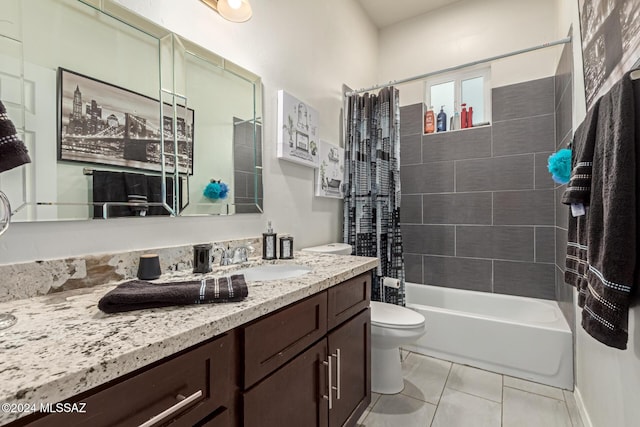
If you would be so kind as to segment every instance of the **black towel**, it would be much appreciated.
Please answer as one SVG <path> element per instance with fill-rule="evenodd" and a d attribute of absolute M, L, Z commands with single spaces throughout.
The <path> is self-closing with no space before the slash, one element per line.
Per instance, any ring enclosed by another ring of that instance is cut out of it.
<path fill-rule="evenodd" d="M 161 203 L 162 201 L 162 187 L 161 189 L 162 180 L 161 176 L 147 176 L 148 196 L 148 202 Z M 167 198 L 167 204 L 172 205 L 173 203 L 173 178 L 169 177 L 165 178 Z M 146 215 L 169 215 L 169 212 L 162 206 L 150 206 Z"/>
<path fill-rule="evenodd" d="M 596 142 L 596 134 L 598 122 L 600 99 L 596 101 L 584 120 L 578 127 L 574 135 L 573 145 L 572 168 L 570 180 L 562 197 L 562 203 L 567 204 L 582 204 L 587 207 L 590 203 L 593 162 L 594 153 Z"/>
<path fill-rule="evenodd" d="M 29 155 L 25 146 L 18 136 L 14 125 L 7 115 L 5 107 L 0 100 L 0 173 L 31 162 Z"/>
<path fill-rule="evenodd" d="M 635 276 L 638 257 L 637 227 L 638 213 L 637 192 L 639 187 L 636 181 L 640 135 L 636 135 L 636 106 L 638 102 L 634 98 L 633 84 L 628 73 L 601 98 L 598 108 L 593 143 L 593 165 L 589 193 L 589 209 L 584 216 L 570 222 L 567 267 L 572 262 L 580 267 L 573 275 L 579 283 L 580 297 L 578 303 L 582 308 L 582 328 L 597 340 L 611 347 L 622 349 L 627 348 L 628 332 L 628 311 L 635 285 Z M 576 256 L 572 249 L 579 249 L 586 258 Z M 579 144 L 591 141 L 586 138 L 573 141 Z M 570 194 L 565 194 L 563 202 L 571 202 Z M 572 172 L 572 182 L 578 172 L 575 168 Z M 578 152 L 586 148 L 578 146 Z"/>
<path fill-rule="evenodd" d="M 131 173 L 124 173 L 125 188 L 127 196 L 127 202 L 132 203 L 136 205 L 128 206 L 134 216 L 146 216 L 149 206 L 147 205 L 148 199 L 148 191 L 147 176 L 143 174 Z"/>
<path fill-rule="evenodd" d="M 248 294 L 248 289 L 243 275 L 233 275 L 223 277 L 189 281 L 157 284 L 139 280 L 132 280 L 121 284 L 101 298 L 97 307 L 105 313 L 123 312 L 144 309 L 180 305 L 234 302 L 242 301 Z"/>
<path fill-rule="evenodd" d="M 93 172 L 92 180 L 93 182 L 92 189 L 94 203 L 117 202 L 128 202 L 124 174 L 121 172 L 103 171 L 97 170 Z M 132 213 L 128 206 L 107 205 L 107 218 L 132 216 Z M 103 205 L 94 205 L 94 218 L 103 218 Z"/>
<path fill-rule="evenodd" d="M 596 101 L 584 120 L 578 127 L 574 135 L 573 142 L 572 169 L 570 180 L 562 197 L 562 203 L 569 205 L 574 204 L 581 204 L 586 210 L 590 204 L 594 153 L 596 141 L 596 132 L 598 121 L 598 114 L 601 98 Z M 586 215 L 575 217 L 569 213 L 568 237 L 565 274 L 564 272 L 565 283 L 575 286 L 578 292 L 578 304 L 582 307 L 587 294 L 587 287 L 586 275 L 588 267 L 587 254 L 587 230 Z"/>

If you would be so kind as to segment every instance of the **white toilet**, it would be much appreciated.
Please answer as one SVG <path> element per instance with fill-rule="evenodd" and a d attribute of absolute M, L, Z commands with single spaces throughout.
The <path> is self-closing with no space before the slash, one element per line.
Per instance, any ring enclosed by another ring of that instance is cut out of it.
<path fill-rule="evenodd" d="M 323 253 L 327 254 L 346 255 L 351 255 L 352 251 L 352 247 L 350 244 L 342 243 L 332 243 L 323 245 L 301 249 L 302 251 L 307 252 Z"/>
<path fill-rule="evenodd" d="M 395 394 L 401 392 L 404 387 L 400 355 L 400 346 L 412 343 L 425 333 L 425 319 L 423 315 L 405 307 L 387 303 L 371 301 L 371 335 L 372 347 L 371 358 L 372 370 L 371 387 L 373 392 L 384 394 Z"/>
<path fill-rule="evenodd" d="M 423 315 L 407 308 L 387 303 L 371 301 L 371 334 L 372 338 L 371 361 L 372 370 L 371 379 L 371 388 L 373 392 L 384 394 L 395 394 L 401 392 L 404 387 L 400 356 L 400 346 L 412 343 L 425 333 L 425 319 Z M 302 249 L 304 252 L 329 253 L 341 255 L 349 255 L 353 252 L 351 245 L 343 243 L 333 243 L 324 245 Z"/>

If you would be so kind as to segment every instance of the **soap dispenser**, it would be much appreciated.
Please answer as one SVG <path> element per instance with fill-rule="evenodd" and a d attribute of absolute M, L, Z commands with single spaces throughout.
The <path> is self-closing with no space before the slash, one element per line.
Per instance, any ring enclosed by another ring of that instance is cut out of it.
<path fill-rule="evenodd" d="M 263 249 L 262 258 L 266 260 L 271 260 L 276 259 L 276 233 L 273 232 L 271 221 L 268 221 L 268 228 L 266 233 L 263 233 Z"/>
<path fill-rule="evenodd" d="M 446 131 L 447 127 L 447 116 L 443 109 L 445 107 L 441 105 L 441 109 L 437 116 L 437 132 L 439 132 Z"/>

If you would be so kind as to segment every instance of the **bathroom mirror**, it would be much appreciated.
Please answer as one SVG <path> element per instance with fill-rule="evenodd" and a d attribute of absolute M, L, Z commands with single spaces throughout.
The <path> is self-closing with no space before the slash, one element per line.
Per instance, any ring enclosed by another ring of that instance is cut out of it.
<path fill-rule="evenodd" d="M 195 44 L 138 16 L 111 0 L 4 0 L 0 16 L 0 97 L 29 150 L 32 164 L 0 174 L 0 187 L 11 199 L 14 221 L 41 221 L 162 215 L 223 215 L 262 211 L 261 123 L 262 87 L 258 76 Z"/>

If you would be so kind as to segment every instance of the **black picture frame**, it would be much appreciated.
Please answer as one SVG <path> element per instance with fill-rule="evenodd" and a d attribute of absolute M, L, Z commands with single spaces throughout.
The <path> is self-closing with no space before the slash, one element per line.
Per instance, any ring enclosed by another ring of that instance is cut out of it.
<path fill-rule="evenodd" d="M 640 57 L 640 3 L 636 0 L 578 0 L 583 59 L 586 104 L 589 109 L 597 99 L 604 94 L 628 71 L 638 64 Z"/>
<path fill-rule="evenodd" d="M 60 67 L 58 71 L 58 161 L 65 161 L 109 165 L 138 170 L 161 171 L 161 131 L 165 136 L 165 153 L 174 153 L 172 106 L 165 103 L 163 107 L 163 121 L 159 123 L 160 109 L 158 100 L 124 88 Z M 193 175 L 193 161 L 195 114 L 194 109 L 177 106 L 178 115 L 175 122 L 178 130 L 178 173 Z M 173 156 L 168 156 L 165 170 L 170 173 L 174 173 Z"/>

